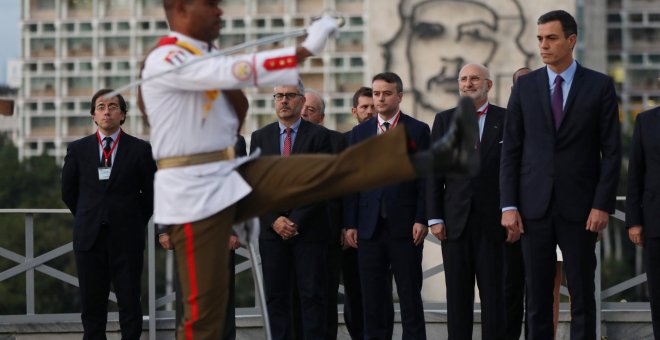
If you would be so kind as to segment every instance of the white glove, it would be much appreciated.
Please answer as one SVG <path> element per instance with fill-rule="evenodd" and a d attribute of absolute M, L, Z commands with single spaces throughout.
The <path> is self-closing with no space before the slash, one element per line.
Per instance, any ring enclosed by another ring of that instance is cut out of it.
<path fill-rule="evenodd" d="M 300 45 L 314 55 L 319 55 L 325 46 L 328 37 L 332 37 L 337 38 L 339 35 L 339 28 L 337 20 L 338 19 L 325 15 L 319 19 L 313 22 L 307 29 L 307 39 Z"/>

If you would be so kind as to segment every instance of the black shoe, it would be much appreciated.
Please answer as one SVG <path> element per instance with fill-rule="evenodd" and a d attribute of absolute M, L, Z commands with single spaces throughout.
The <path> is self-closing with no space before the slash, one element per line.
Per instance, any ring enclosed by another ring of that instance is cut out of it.
<path fill-rule="evenodd" d="M 479 129 L 478 120 L 475 107 L 472 99 L 468 97 L 461 97 L 454 112 L 449 128 L 443 137 L 431 145 L 432 171 L 435 175 L 444 174 L 450 176 L 473 176 L 479 171 L 479 156 L 477 148 L 479 140 Z"/>

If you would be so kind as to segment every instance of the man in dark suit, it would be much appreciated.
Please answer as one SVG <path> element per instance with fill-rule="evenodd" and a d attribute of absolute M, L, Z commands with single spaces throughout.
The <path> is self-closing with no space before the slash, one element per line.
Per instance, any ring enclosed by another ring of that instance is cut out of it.
<path fill-rule="evenodd" d="M 386 339 L 391 328 L 391 318 L 388 314 L 392 291 L 387 289 L 390 267 L 396 281 L 402 316 L 403 339 L 426 339 L 423 305 L 421 297 L 422 277 L 422 258 L 423 242 L 427 232 L 425 206 L 424 180 L 412 180 L 396 184 L 360 192 L 347 198 L 345 209 L 346 238 L 350 246 L 357 248 L 363 299 L 364 315 L 364 339 Z M 428 148 L 430 139 L 428 125 L 402 113 L 399 108 L 403 95 L 402 82 L 399 76 L 390 72 L 377 74 L 372 80 L 373 96 L 378 117 L 367 121 L 353 128 L 349 144 L 354 145 L 389 130 L 399 124 L 405 127 L 411 146 L 420 150 Z"/>
<path fill-rule="evenodd" d="M 519 240 L 505 246 L 505 275 L 504 294 L 506 309 L 506 326 L 505 339 L 510 340 L 519 340 L 524 320 L 525 306 L 525 298 L 524 266 L 522 254 L 521 241 Z M 527 74 L 533 70 L 527 67 L 522 67 L 515 71 L 512 77 L 512 84 L 515 84 L 520 77 Z"/>
<path fill-rule="evenodd" d="M 114 288 L 117 298 L 122 339 L 139 339 L 142 331 L 142 311 L 140 299 L 141 279 L 145 238 L 145 228 L 153 212 L 153 183 L 156 166 L 148 143 L 125 133 L 120 127 L 126 119 L 127 107 L 123 97 L 119 95 L 107 99 L 102 97 L 113 90 L 105 89 L 97 92 L 92 98 L 90 113 L 98 128 L 96 133 L 71 143 L 68 148 L 62 173 L 62 199 L 74 216 L 73 245 L 80 286 L 84 339 L 106 339 L 107 307 L 111 283 Z"/>
<path fill-rule="evenodd" d="M 500 178 L 501 188 L 502 225 L 508 229 L 523 233 L 522 240 L 528 303 L 527 320 L 529 339 L 549 339 L 553 337 L 552 293 L 556 259 L 556 244 L 562 249 L 566 276 L 571 297 L 571 339 L 594 339 L 596 335 L 596 313 L 594 275 L 596 266 L 595 245 L 598 233 L 608 225 L 608 213 L 613 213 L 620 166 L 620 128 L 615 90 L 611 78 L 577 64 L 571 55 L 577 39 L 577 25 L 573 17 L 565 11 L 552 11 L 539 17 L 537 35 L 541 56 L 546 66 L 520 78 L 514 86 L 508 104 L 503 141 Z"/>
<path fill-rule="evenodd" d="M 512 232 L 508 236 L 500 225 L 499 192 L 499 170 L 503 124 L 506 110 L 488 102 L 488 93 L 492 86 L 488 69 L 481 64 L 467 64 L 459 72 L 458 85 L 460 95 L 472 98 L 479 118 L 480 141 L 477 146 L 481 159 L 479 172 L 473 177 L 450 177 L 440 176 L 430 179 L 428 213 L 431 233 L 441 241 L 447 294 L 448 339 L 472 339 L 475 276 L 479 289 L 481 308 L 482 339 L 503 339 L 505 331 L 504 276 L 505 241 L 513 242 L 518 240 L 519 234 Z M 431 135 L 431 140 L 438 140 L 446 133 L 455 108 L 438 113 L 435 118 Z"/>
<path fill-rule="evenodd" d="M 324 302 L 326 278 L 326 244 L 330 234 L 330 227 L 326 202 L 322 202 L 298 207 L 291 210 L 265 214 L 260 216 L 261 231 L 259 241 L 266 298 L 273 339 L 292 339 L 291 303 L 300 303 L 302 323 L 302 334 L 304 339 L 322 339 L 325 334 L 325 306 Z M 330 153 L 331 149 L 327 129 L 301 119 L 301 111 L 305 101 L 303 83 L 299 82 L 298 86 L 277 86 L 274 90 L 275 107 L 278 121 L 253 132 L 250 147 L 251 153 L 260 148 L 263 155 L 280 155 L 285 158 L 292 154 L 307 153 Z M 295 280 L 299 295 L 299 301 L 291 301 L 292 280 Z"/>
<path fill-rule="evenodd" d="M 363 339 L 363 312 L 361 288 L 358 261 L 357 249 L 350 246 L 346 238 L 346 228 L 342 222 L 343 249 L 342 254 L 342 277 L 345 295 L 344 302 L 344 320 L 348 331 L 352 339 L 357 340 Z M 358 124 L 362 123 L 372 118 L 375 113 L 372 88 L 368 87 L 362 87 L 354 93 L 351 112 Z M 394 315 L 393 304 L 388 302 L 390 318 L 393 320 Z M 350 139 L 352 129 L 343 134 L 346 141 Z M 391 273 L 387 283 L 391 284 Z M 388 331 L 391 339 L 392 330 Z M 391 286 L 387 291 L 392 291 Z"/>
<path fill-rule="evenodd" d="M 327 202 L 329 222 L 331 229 L 330 235 L 327 241 L 326 266 L 326 276 L 327 274 L 325 301 L 326 326 L 325 339 L 330 340 L 336 340 L 337 336 L 338 320 L 338 312 L 337 308 L 338 300 L 338 290 L 340 281 L 342 246 L 343 242 L 342 226 L 343 228 L 343 219 L 342 198 L 337 198 Z M 310 89 L 306 89 L 305 94 L 305 103 L 302 110 L 301 115 L 303 119 L 311 123 L 319 125 L 323 125 L 325 114 L 325 102 L 318 92 Z M 333 154 L 338 154 L 346 148 L 346 140 L 343 133 L 328 129 L 327 131 L 331 146 L 331 150 Z"/>
<path fill-rule="evenodd" d="M 660 220 L 657 213 L 660 209 L 660 154 L 660 111 L 660 106 L 653 109 L 639 114 L 636 119 L 632 142 L 629 162 L 626 203 L 626 223 L 630 240 L 635 244 L 643 247 L 643 254 L 645 262 L 654 335 L 656 339 L 660 338 Z"/>

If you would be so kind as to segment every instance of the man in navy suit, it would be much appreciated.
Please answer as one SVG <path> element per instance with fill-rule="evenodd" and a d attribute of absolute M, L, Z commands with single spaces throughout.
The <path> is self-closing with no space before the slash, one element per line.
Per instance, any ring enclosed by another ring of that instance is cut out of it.
<path fill-rule="evenodd" d="M 120 127 L 126 119 L 127 107 L 123 97 L 119 95 L 107 99 L 102 96 L 113 91 L 105 88 L 97 92 L 92 98 L 90 112 L 98 129 L 96 133 L 71 143 L 68 148 L 62 173 L 62 199 L 74 216 L 73 245 L 80 288 L 82 311 L 81 317 L 84 330 L 84 339 L 105 339 L 108 299 L 111 283 L 115 291 L 119 308 L 119 317 L 122 339 L 139 339 L 142 332 L 142 308 L 140 300 L 141 279 L 145 238 L 145 228 L 153 212 L 153 183 L 156 166 L 148 143 L 125 133 Z"/>
<path fill-rule="evenodd" d="M 635 244 L 643 247 L 643 253 L 646 269 L 654 335 L 656 339 L 660 338 L 660 220 L 657 213 L 660 209 L 660 157 L 660 115 L 660 106 L 651 110 L 640 113 L 636 119 L 631 148 L 629 163 L 626 202 L 626 223 L 630 240 Z"/>
<path fill-rule="evenodd" d="M 511 242 L 517 241 L 520 235 L 511 229 L 508 236 L 500 225 L 501 215 L 499 205 L 499 171 L 503 123 L 506 110 L 488 102 L 488 93 L 493 84 L 488 69 L 481 64 L 466 64 L 459 72 L 458 85 L 460 95 L 472 98 L 479 118 L 480 141 L 477 146 L 481 159 L 479 172 L 473 177 L 450 177 L 440 176 L 429 179 L 429 193 L 428 216 L 432 234 L 442 241 L 442 248 L 447 294 L 448 339 L 472 339 L 475 276 L 479 289 L 481 308 L 482 339 L 503 339 L 505 332 L 504 272 L 505 240 Z M 431 135 L 431 140 L 439 140 L 446 132 L 455 110 L 454 108 L 438 113 L 435 118 Z"/>
<path fill-rule="evenodd" d="M 292 303 L 299 303 L 302 327 L 302 335 L 304 339 L 324 339 L 326 326 L 325 314 L 326 254 L 327 242 L 331 234 L 327 203 L 323 202 L 300 206 L 295 209 L 264 214 L 260 216 L 261 232 L 259 238 L 259 243 L 268 313 L 270 320 L 273 339 L 291 339 L 293 335 L 292 330 Z M 250 149 L 252 154 L 259 147 L 263 155 L 280 155 L 285 158 L 292 154 L 311 153 L 332 153 L 328 130 L 323 127 L 301 119 L 301 111 L 306 101 L 304 85 L 299 81 L 298 86 L 279 86 L 274 88 L 274 100 L 278 120 L 252 133 Z M 298 291 L 299 301 L 292 301 L 293 284 L 294 279 Z"/>
<path fill-rule="evenodd" d="M 537 35 L 541 57 L 546 66 L 520 78 L 513 88 L 508 104 L 503 141 L 500 178 L 501 188 L 502 225 L 511 231 L 523 232 L 522 243 L 527 290 L 527 322 L 529 339 L 551 339 L 553 335 L 553 281 L 556 259 L 556 244 L 562 249 L 566 276 L 571 297 L 571 339 L 594 339 L 596 335 L 596 313 L 594 277 L 596 265 L 595 248 L 598 232 L 607 226 L 609 214 L 614 210 L 621 155 L 620 140 L 620 127 L 615 89 L 612 78 L 579 65 L 571 56 L 577 37 L 577 24 L 569 13 L 560 10 L 547 13 L 539 17 Z"/>
<path fill-rule="evenodd" d="M 412 180 L 396 184 L 360 192 L 347 198 L 345 206 L 345 224 L 347 228 L 346 237 L 349 245 L 357 249 L 364 308 L 364 339 L 386 339 L 391 326 L 390 307 L 386 305 L 391 299 L 392 292 L 387 290 L 390 268 L 396 281 L 402 316 L 403 339 L 426 339 L 423 305 L 421 297 L 422 279 L 422 259 L 423 241 L 428 232 L 426 224 L 424 180 Z M 410 146 L 422 150 L 428 148 L 430 140 L 429 126 L 401 112 L 399 106 L 403 97 L 402 82 L 399 76 L 389 71 L 373 76 L 372 85 L 374 102 L 378 116 L 353 128 L 349 142 L 351 146 L 377 135 L 385 133 L 399 124 L 405 126 Z M 389 150 L 380 150 L 386 154 Z"/>

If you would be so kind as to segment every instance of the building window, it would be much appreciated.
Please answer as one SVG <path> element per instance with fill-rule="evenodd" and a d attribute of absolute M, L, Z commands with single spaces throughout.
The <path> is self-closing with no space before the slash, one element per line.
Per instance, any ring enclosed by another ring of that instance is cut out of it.
<path fill-rule="evenodd" d="M 650 55 L 649 56 L 649 61 L 652 63 L 660 63 L 660 55 L 658 54 L 652 54 Z"/>
<path fill-rule="evenodd" d="M 55 39 L 51 38 L 37 38 L 30 40 L 31 48 L 31 55 L 34 57 L 55 57 Z"/>
<path fill-rule="evenodd" d="M 349 22 L 351 27 L 352 26 L 362 26 L 364 25 L 364 21 L 362 17 L 350 17 Z"/>
<path fill-rule="evenodd" d="M 128 56 L 130 53 L 130 41 L 128 37 L 121 37 L 117 38 L 105 38 L 105 55 L 110 56 Z"/>
<path fill-rule="evenodd" d="M 130 30 L 130 26 L 129 22 L 128 22 L 123 21 L 118 23 L 118 30 L 122 31 L 126 31 Z"/>
<path fill-rule="evenodd" d="M 52 63 L 44 63 L 43 66 L 43 70 L 47 72 L 50 72 L 55 71 L 55 65 Z"/>
<path fill-rule="evenodd" d="M 642 64 L 643 62 L 643 55 L 635 54 L 634 55 L 630 55 L 629 60 L 632 64 Z"/>
<path fill-rule="evenodd" d="M 156 24 L 156 29 L 159 30 L 168 30 L 168 26 L 166 21 L 157 21 Z"/>
<path fill-rule="evenodd" d="M 127 61 L 122 61 L 117 63 L 117 69 L 122 71 L 129 70 L 130 70 L 130 63 Z"/>
<path fill-rule="evenodd" d="M 351 57 L 350 62 L 351 67 L 362 67 L 364 66 L 364 62 L 362 58 L 360 57 Z"/>
<path fill-rule="evenodd" d="M 92 48 L 92 38 L 69 38 L 66 39 L 68 54 L 70 56 L 92 56 L 93 51 Z"/>
<path fill-rule="evenodd" d="M 45 23 L 43 26 L 43 31 L 46 32 L 55 32 L 55 25 L 52 23 Z"/>
<path fill-rule="evenodd" d="M 80 28 L 81 32 L 90 32 L 94 29 L 92 29 L 92 24 L 90 23 L 85 22 L 80 24 Z"/>
<path fill-rule="evenodd" d="M 232 19 L 232 24 L 233 28 L 245 28 L 245 21 L 242 19 L 234 19 L 233 21 Z"/>
<path fill-rule="evenodd" d="M 51 102 L 44 102 L 43 105 L 43 110 L 46 111 L 55 111 L 55 103 Z"/>
<path fill-rule="evenodd" d="M 36 96 L 55 96 L 55 87 L 54 89 L 55 79 L 53 78 L 32 78 L 30 85 L 31 91 L 31 95 Z"/>
<path fill-rule="evenodd" d="M 105 80 L 105 88 L 118 88 L 125 85 L 130 82 L 130 77 L 106 77 Z"/>
<path fill-rule="evenodd" d="M 68 95 L 73 96 L 87 96 L 92 95 L 92 86 L 93 82 L 91 77 L 75 77 L 71 78 L 67 78 L 67 83 Z"/>

